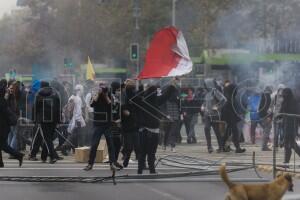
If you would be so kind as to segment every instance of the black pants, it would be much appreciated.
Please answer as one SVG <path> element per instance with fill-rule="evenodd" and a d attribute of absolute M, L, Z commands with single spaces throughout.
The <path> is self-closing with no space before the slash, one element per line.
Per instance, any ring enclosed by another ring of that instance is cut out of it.
<path fill-rule="evenodd" d="M 139 158 L 139 154 L 140 150 L 139 149 L 139 139 L 138 130 L 135 130 L 137 131 L 127 132 L 123 133 L 124 139 L 124 150 L 123 148 L 124 156 L 124 163 L 126 163 L 128 164 L 130 158 L 133 151 L 135 151 L 136 157 L 137 158 Z"/>
<path fill-rule="evenodd" d="M 225 134 L 222 140 L 222 149 L 226 148 L 225 147 L 226 142 L 231 134 L 232 138 L 232 141 L 236 149 L 240 149 L 240 135 L 237 127 L 237 123 L 227 123 L 227 125 L 226 129 Z"/>
<path fill-rule="evenodd" d="M 108 127 L 96 127 L 98 126 L 94 127 L 94 132 L 92 137 L 90 154 L 88 163 L 91 165 L 93 165 L 94 164 L 98 146 L 101 138 L 103 134 L 105 136 L 108 148 L 109 156 L 110 163 L 116 162 L 115 151 L 114 147 L 113 142 L 112 136 L 110 132 L 110 128 Z"/>
<path fill-rule="evenodd" d="M 140 133 L 139 137 L 140 141 L 140 153 L 138 163 L 138 174 L 142 174 L 144 167 L 147 155 L 147 159 L 150 173 L 155 173 L 155 159 L 156 159 L 155 155 L 157 150 L 159 138 L 159 134 L 157 133 L 153 133 L 146 129 L 141 132 Z"/>
<path fill-rule="evenodd" d="M 180 125 L 180 121 L 178 120 L 170 122 L 166 125 L 165 131 L 164 142 L 164 146 L 171 145 L 171 147 L 175 147 L 176 146 L 176 142 L 178 138 L 178 130 Z"/>
<path fill-rule="evenodd" d="M 36 157 L 40 147 L 42 146 L 42 160 L 46 160 L 47 156 L 49 156 L 51 160 L 52 159 L 57 158 L 57 154 L 55 150 L 54 149 L 53 141 L 53 137 L 56 126 L 55 124 L 49 124 L 51 123 L 47 124 L 40 124 L 40 126 L 42 130 L 43 133 L 42 134 L 39 130 L 37 133 L 37 130 L 38 126 L 37 126 L 34 128 L 35 134 L 33 141 L 32 147 L 30 155 L 32 157 Z"/>
<path fill-rule="evenodd" d="M 204 121 L 205 125 L 204 130 L 208 148 L 212 148 L 211 139 L 211 132 L 210 134 L 211 127 L 212 127 L 216 136 L 218 144 L 220 149 L 222 148 L 222 139 L 219 127 L 219 122 L 216 122 L 214 118 L 210 116 L 205 116 Z"/>
<path fill-rule="evenodd" d="M 116 161 L 118 160 L 120 151 L 122 146 L 122 144 L 121 135 L 113 135 L 112 137 L 114 148 L 115 155 Z"/>
<path fill-rule="evenodd" d="M 290 135 L 286 135 L 284 142 L 284 148 L 285 152 L 284 157 L 284 162 L 289 164 L 292 153 L 292 149 L 294 149 L 294 150 L 299 157 L 300 155 L 300 148 L 295 141 L 295 137 L 291 135 L 293 134 L 291 133 L 288 134 L 292 134 Z"/>

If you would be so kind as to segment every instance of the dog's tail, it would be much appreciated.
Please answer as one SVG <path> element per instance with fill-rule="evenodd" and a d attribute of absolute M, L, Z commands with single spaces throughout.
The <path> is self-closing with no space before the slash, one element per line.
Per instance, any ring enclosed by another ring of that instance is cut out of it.
<path fill-rule="evenodd" d="M 229 178 L 226 171 L 226 167 L 225 165 L 221 165 L 220 169 L 219 170 L 220 175 L 222 179 L 226 184 L 229 188 L 231 188 L 235 186 L 235 184 L 229 180 Z"/>

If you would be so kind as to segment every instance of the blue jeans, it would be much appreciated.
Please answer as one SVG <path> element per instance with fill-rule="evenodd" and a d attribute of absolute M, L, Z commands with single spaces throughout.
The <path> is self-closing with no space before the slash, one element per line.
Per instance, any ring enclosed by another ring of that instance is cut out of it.
<path fill-rule="evenodd" d="M 105 136 L 108 148 L 109 158 L 110 163 L 116 162 L 115 153 L 115 149 L 113 144 L 112 135 L 110 131 L 110 127 L 109 126 L 105 127 L 99 127 L 95 126 L 94 128 L 94 132 L 92 138 L 91 144 L 91 148 L 89 158 L 88 164 L 93 165 L 95 160 L 96 155 L 98 146 L 101 138 L 103 134 Z"/>
<path fill-rule="evenodd" d="M 18 146 L 17 143 L 18 145 L 17 140 L 17 127 L 15 126 L 11 126 L 11 128 L 10 132 L 8 136 L 8 140 L 7 143 L 8 141 L 8 146 L 9 146 L 15 150 L 17 150 Z"/>

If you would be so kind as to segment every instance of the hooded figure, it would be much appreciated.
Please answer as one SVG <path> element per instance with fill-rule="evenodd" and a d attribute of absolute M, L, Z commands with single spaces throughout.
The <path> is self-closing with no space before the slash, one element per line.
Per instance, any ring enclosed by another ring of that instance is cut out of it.
<path fill-rule="evenodd" d="M 72 101 L 74 102 L 74 106 L 73 115 L 67 130 L 70 133 L 72 133 L 75 128 L 79 128 L 87 126 L 83 117 L 82 107 L 83 102 L 82 101 L 82 97 L 84 93 L 84 89 L 82 85 L 79 84 L 75 86 L 75 92 L 76 94 L 71 96 L 68 101 Z"/>
<path fill-rule="evenodd" d="M 279 118 L 282 118 L 282 126 L 284 138 L 284 147 L 285 151 L 284 158 L 284 163 L 288 164 L 289 163 L 292 152 L 291 150 L 294 149 L 294 150 L 300 157 L 300 148 L 296 142 L 295 140 L 296 136 L 298 133 L 298 118 L 292 116 L 288 116 L 288 114 L 295 114 L 295 115 L 299 114 L 299 110 L 298 109 L 296 100 L 292 91 L 290 88 L 286 88 L 282 90 L 282 95 L 283 99 L 280 112 L 280 113 L 284 114 Z"/>

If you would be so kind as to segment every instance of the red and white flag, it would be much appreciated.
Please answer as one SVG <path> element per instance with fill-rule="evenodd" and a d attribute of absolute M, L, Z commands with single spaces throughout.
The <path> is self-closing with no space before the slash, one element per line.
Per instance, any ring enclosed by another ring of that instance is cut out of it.
<path fill-rule="evenodd" d="M 181 31 L 180 31 L 174 27 L 166 27 L 157 32 L 154 36 L 147 51 L 145 61 L 144 67 L 140 74 L 139 73 L 138 79 L 156 78 L 180 76 L 191 72 L 193 64 L 191 60 L 186 42 Z"/>

